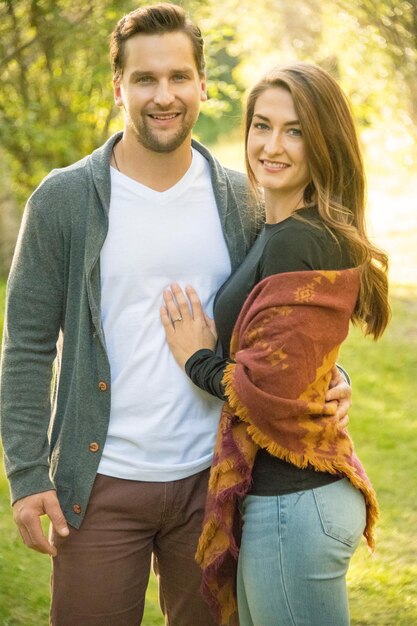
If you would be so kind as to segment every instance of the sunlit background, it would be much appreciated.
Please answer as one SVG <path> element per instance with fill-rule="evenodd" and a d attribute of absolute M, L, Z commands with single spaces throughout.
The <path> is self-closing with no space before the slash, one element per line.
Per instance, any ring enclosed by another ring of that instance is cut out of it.
<path fill-rule="evenodd" d="M 241 115 L 246 89 L 275 65 L 296 60 L 314 61 L 330 71 L 338 80 L 350 98 L 363 145 L 369 188 L 368 224 L 374 240 L 390 254 L 393 321 L 384 339 L 376 344 L 365 342 L 358 332 L 353 332 L 342 353 L 342 361 L 352 375 L 354 395 L 350 426 L 360 453 L 380 495 L 382 514 L 376 555 L 370 560 L 364 547 L 356 555 L 349 575 L 353 626 L 411 626 L 417 623 L 417 549 L 415 529 L 417 525 L 417 427 L 416 423 L 417 335 L 417 0 L 187 0 L 180 2 L 200 26 L 206 42 L 209 100 L 203 106 L 195 134 L 224 164 L 243 170 Z M 100 145 L 123 124 L 119 110 L 113 106 L 111 75 L 108 59 L 108 36 L 119 17 L 145 2 L 119 0 L 0 0 L 0 331 L 3 320 L 5 282 L 25 199 L 51 168 L 68 165 Z M 0 626 L 42 626 L 48 622 L 48 559 L 24 548 L 12 523 L 5 475 L 0 469 Z M 157 604 L 155 581 L 151 578 L 144 626 L 159 626 L 163 624 Z"/>

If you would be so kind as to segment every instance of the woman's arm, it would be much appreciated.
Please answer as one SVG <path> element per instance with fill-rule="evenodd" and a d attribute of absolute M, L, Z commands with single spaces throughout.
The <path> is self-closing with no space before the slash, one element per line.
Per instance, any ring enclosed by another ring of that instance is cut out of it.
<path fill-rule="evenodd" d="M 177 284 L 172 284 L 171 290 L 167 289 L 164 293 L 165 306 L 161 307 L 161 318 L 166 334 L 168 344 L 177 362 L 186 372 L 192 381 L 200 388 L 221 399 L 226 400 L 222 381 L 225 368 L 232 361 L 216 355 L 214 351 L 216 340 L 216 332 L 214 322 L 205 314 L 196 291 L 191 287 L 186 287 L 186 295 Z M 335 412 L 341 427 L 345 427 L 348 422 L 347 414 L 351 404 L 351 389 L 338 370 L 334 368 L 332 379 L 326 398 L 326 405 L 329 415 Z"/>
<path fill-rule="evenodd" d="M 212 350 L 202 349 L 196 352 L 189 358 L 185 364 L 185 370 L 190 379 L 200 388 L 217 397 L 223 400 L 227 400 L 222 382 L 225 369 L 228 364 L 232 362 L 230 359 L 225 359 L 216 355 Z"/>
<path fill-rule="evenodd" d="M 214 353 L 217 337 L 214 321 L 206 315 L 196 292 L 192 287 L 186 286 L 186 295 L 177 284 L 173 284 L 164 294 L 165 306 L 161 307 L 161 318 L 165 331 L 168 344 L 176 361 L 198 387 L 219 398 L 225 400 L 224 388 L 221 382 L 225 368 L 230 361 L 218 356 Z"/>

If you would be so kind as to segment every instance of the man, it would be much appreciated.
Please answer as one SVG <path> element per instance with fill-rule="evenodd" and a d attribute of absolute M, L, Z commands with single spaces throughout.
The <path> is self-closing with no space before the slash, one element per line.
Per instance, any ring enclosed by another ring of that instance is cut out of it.
<path fill-rule="evenodd" d="M 2 364 L 1 415 L 6 467 L 11 486 L 15 520 L 26 546 L 53 556 L 51 623 L 55 626 L 133 626 L 141 622 L 152 554 L 159 577 L 161 606 L 170 626 L 213 626 L 213 621 L 198 592 L 201 574 L 193 558 L 202 520 L 208 475 L 220 407 L 217 400 L 196 389 L 174 362 L 167 347 L 159 317 L 162 292 L 173 280 L 194 285 L 209 310 L 217 289 L 245 256 L 254 234 L 251 223 L 245 215 L 246 182 L 243 175 L 224 168 L 190 136 L 202 102 L 206 97 L 202 34 L 177 5 L 161 4 L 135 10 L 118 22 L 111 41 L 115 101 L 124 111 L 124 129 L 91 155 L 65 169 L 53 171 L 33 194 L 27 205 L 9 281 Z M 47 513 L 53 526 L 50 542 L 43 534 L 38 518 Z M 50 401 L 51 370 L 55 359 L 53 408 Z M 329 394 L 339 397 L 347 392 L 344 384 Z"/>

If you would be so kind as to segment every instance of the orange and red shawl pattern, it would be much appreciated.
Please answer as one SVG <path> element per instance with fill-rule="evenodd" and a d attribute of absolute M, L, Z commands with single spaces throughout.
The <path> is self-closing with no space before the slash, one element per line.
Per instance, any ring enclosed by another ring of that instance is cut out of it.
<path fill-rule="evenodd" d="M 325 396 L 340 346 L 348 333 L 350 319 L 357 300 L 360 282 L 359 270 L 354 268 L 340 271 L 304 271 L 273 275 L 257 284 L 246 300 L 235 326 L 231 343 L 231 357 L 235 362 L 227 366 L 223 379 L 228 399 L 221 413 L 210 479 L 205 519 L 196 557 L 203 570 L 202 592 L 220 625 L 225 626 L 238 626 L 235 584 L 240 531 L 239 499 L 250 489 L 253 464 L 258 447 L 267 449 L 271 454 L 302 468 L 309 465 L 318 470 L 347 477 L 355 487 L 363 492 L 367 507 L 367 522 L 364 534 L 370 548 L 374 548 L 373 528 L 379 513 L 375 493 L 363 468 L 353 449 L 353 444 L 345 428 L 341 429 L 334 417 L 324 414 Z"/>

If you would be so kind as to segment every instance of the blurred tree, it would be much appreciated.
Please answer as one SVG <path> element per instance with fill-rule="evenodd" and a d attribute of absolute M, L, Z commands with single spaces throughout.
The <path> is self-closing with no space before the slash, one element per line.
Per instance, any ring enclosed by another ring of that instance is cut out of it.
<path fill-rule="evenodd" d="M 15 201 L 11 189 L 11 180 L 4 154 L 0 146 L 0 277 L 6 275 L 9 267 L 19 226 L 19 219 Z"/>
<path fill-rule="evenodd" d="M 234 31 L 228 26 L 220 23 L 215 29 L 206 31 L 205 42 L 208 83 L 207 81 L 208 101 L 202 108 L 194 133 L 199 138 L 204 142 L 213 143 L 222 135 L 226 134 L 239 125 L 241 118 L 241 104 L 244 87 L 243 83 L 234 75 L 234 71 L 241 61 L 238 55 L 233 51 L 233 47 L 236 42 Z"/>
<path fill-rule="evenodd" d="M 236 30 L 235 45 L 243 61 L 233 74 L 239 78 L 247 85 L 253 84 L 266 72 L 274 66 L 299 59 L 306 60 L 316 58 L 324 33 L 324 29 L 322 16 L 323 4 L 320 0 L 294 0 L 290 3 L 286 0 L 257 0 L 256 8 L 247 0 L 224 0 L 224 14 L 229 15 L 230 25 Z"/>
<path fill-rule="evenodd" d="M 14 190 L 20 202 L 52 166 L 60 167 L 67 164 L 95 147 L 107 136 L 110 122 L 115 113 L 113 103 L 107 49 L 108 35 L 117 18 L 131 2 L 102 2 L 96 0 L 7 0 L 0 7 L 0 67 L 2 82 L 0 97 L 0 128 L 1 144 L 9 160 Z"/>
<path fill-rule="evenodd" d="M 389 60 L 396 78 L 396 82 L 402 84 L 406 91 L 408 108 L 415 124 L 417 124 L 417 0 L 358 0 L 354 3 L 350 0 L 336 0 L 335 4 L 341 7 L 345 12 L 356 16 L 361 29 L 367 32 L 374 45 L 382 50 Z"/>

